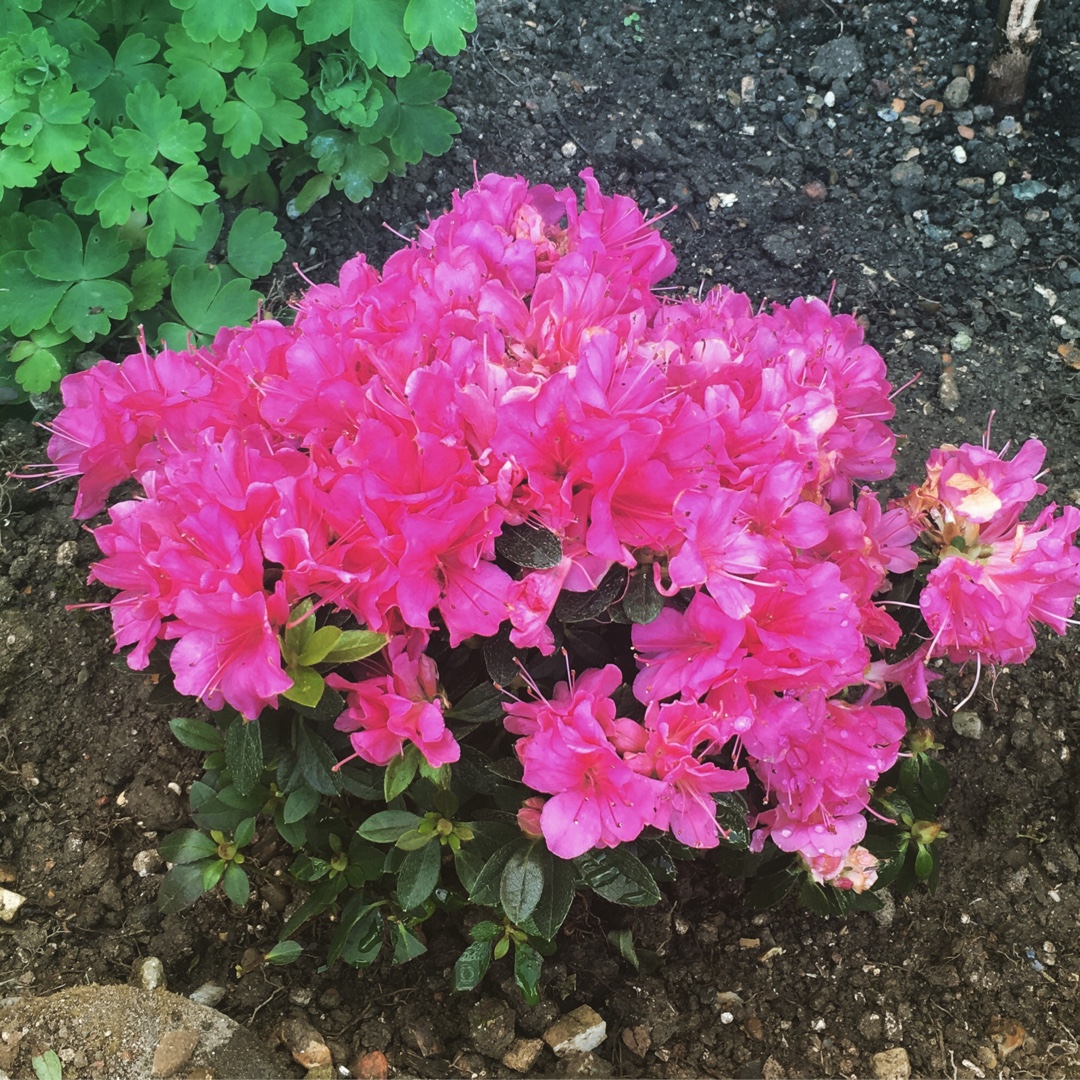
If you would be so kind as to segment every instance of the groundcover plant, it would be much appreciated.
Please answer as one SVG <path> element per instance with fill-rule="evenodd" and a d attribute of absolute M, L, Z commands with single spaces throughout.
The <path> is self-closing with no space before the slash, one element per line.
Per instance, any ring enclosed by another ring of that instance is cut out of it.
<path fill-rule="evenodd" d="M 338 915 L 320 946 L 327 959 L 369 964 L 387 944 L 398 961 L 423 952 L 427 918 L 463 908 L 473 942 L 457 962 L 456 985 L 468 988 L 513 947 L 518 985 L 534 999 L 541 964 L 579 888 L 623 904 L 652 904 L 679 859 L 714 859 L 719 870 L 755 877 L 751 901 L 764 904 L 792 890 L 825 914 L 875 906 L 877 889 L 937 880 L 940 827 L 935 814 L 949 784 L 929 728 L 935 663 L 1020 664 L 1034 651 L 1036 623 L 1064 634 L 1080 589 L 1079 510 L 1051 504 L 1033 512 L 1045 449 L 1032 439 L 1009 458 L 984 446 L 944 446 L 930 454 L 924 483 L 885 507 L 864 484 L 891 476 L 895 443 L 886 367 L 856 321 L 813 298 L 760 310 L 725 286 L 700 297 L 661 298 L 654 289 L 676 266 L 670 247 L 630 198 L 603 195 L 587 170 L 584 195 L 488 174 L 376 272 L 361 255 L 342 268 L 339 284 L 311 287 L 289 327 L 269 320 L 221 332 L 210 347 L 136 355 L 66 377 L 49 452 L 55 477 L 80 476 L 76 517 L 100 514 L 115 486 L 133 479 L 142 492 L 112 506 L 94 534 L 103 554 L 91 578 L 118 591 L 110 607 L 117 644 L 135 670 L 157 664 L 176 690 L 212 709 L 211 720 L 174 720 L 177 737 L 207 754 L 205 777 L 190 788 L 194 828 L 169 837 L 162 906 L 174 911 L 219 885 L 240 905 L 267 852 L 293 848 L 292 876 L 312 887 L 266 959 L 284 963 L 300 954 L 299 930 L 326 910 Z"/>

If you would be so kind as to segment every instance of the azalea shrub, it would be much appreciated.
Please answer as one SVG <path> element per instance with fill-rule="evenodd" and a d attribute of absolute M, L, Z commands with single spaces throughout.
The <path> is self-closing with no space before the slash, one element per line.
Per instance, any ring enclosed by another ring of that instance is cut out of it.
<path fill-rule="evenodd" d="M 867 486 L 894 474 L 893 405 L 885 365 L 854 318 L 812 298 L 764 309 L 723 285 L 702 296 L 659 296 L 655 287 L 676 268 L 671 247 L 630 197 L 604 195 L 588 170 L 583 194 L 488 174 L 377 271 L 360 255 L 342 267 L 339 283 L 311 286 L 289 327 L 273 320 L 221 331 L 208 347 L 140 353 L 66 377 L 49 451 L 55 477 L 79 477 L 76 517 L 101 514 L 117 484 L 127 493 L 92 532 L 102 552 L 90 579 L 117 591 L 109 606 L 118 650 L 210 711 L 172 724 L 180 740 L 207 753 L 205 777 L 191 786 L 192 828 L 167 838 L 163 906 L 174 911 L 219 885 L 239 905 L 262 875 L 287 872 L 301 894 L 268 961 L 292 960 L 334 912 L 323 955 L 365 965 L 387 947 L 397 961 L 423 952 L 428 917 L 461 909 L 471 940 L 455 970 L 466 988 L 512 948 L 518 984 L 535 998 L 539 969 L 579 889 L 630 906 L 655 903 L 680 859 L 755 878 L 750 901 L 763 904 L 794 889 L 819 912 L 875 907 L 880 888 L 936 880 L 946 777 L 931 728 L 940 663 L 1018 664 L 1033 652 L 1037 624 L 1064 634 L 1080 589 L 1079 510 L 1027 506 L 1042 493 L 1043 445 L 1032 439 L 1011 458 L 980 445 L 946 446 L 932 452 L 922 484 L 887 504 Z"/>

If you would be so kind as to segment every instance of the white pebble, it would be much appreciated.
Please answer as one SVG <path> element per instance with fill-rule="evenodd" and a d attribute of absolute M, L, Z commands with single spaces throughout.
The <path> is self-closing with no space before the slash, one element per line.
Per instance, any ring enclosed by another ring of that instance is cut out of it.
<path fill-rule="evenodd" d="M 955 162 L 962 164 L 968 160 L 968 156 L 966 151 L 962 145 L 956 145 L 952 151 L 952 156 Z"/>
<path fill-rule="evenodd" d="M 561 150 L 562 155 L 567 158 L 572 158 L 577 154 L 578 148 L 576 142 L 569 140 L 562 145 Z"/>

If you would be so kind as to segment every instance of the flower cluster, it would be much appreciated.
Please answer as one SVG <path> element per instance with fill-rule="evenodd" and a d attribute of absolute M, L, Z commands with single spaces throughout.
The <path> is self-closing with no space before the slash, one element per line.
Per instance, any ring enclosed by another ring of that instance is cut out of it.
<path fill-rule="evenodd" d="M 905 714 L 877 700 L 894 683 L 925 708 L 929 658 L 1016 660 L 1030 653 L 1035 620 L 1062 632 L 1080 588 L 1079 510 L 1020 524 L 1043 452 L 1032 442 L 1010 463 L 972 446 L 935 451 L 926 485 L 888 509 L 862 483 L 891 476 L 895 443 L 886 368 L 855 320 L 812 298 L 764 311 L 724 286 L 700 298 L 661 301 L 653 289 L 676 265 L 671 249 L 630 198 L 603 195 L 587 170 L 584 195 L 487 175 L 377 273 L 361 255 L 343 267 L 339 282 L 310 288 L 291 327 L 269 320 L 221 333 L 209 348 L 131 357 L 67 377 L 49 453 L 58 476 L 80 476 L 77 516 L 100 513 L 113 486 L 133 478 L 143 494 L 113 506 L 94 534 L 103 553 L 91 576 L 119 591 L 111 605 L 117 643 L 139 669 L 158 640 L 171 640 L 176 686 L 216 709 L 227 702 L 251 720 L 291 688 L 278 642 L 300 602 L 347 615 L 390 640 L 381 660 L 327 679 L 348 696 L 339 724 L 359 757 L 382 766 L 412 746 L 435 768 L 460 756 L 429 646 L 436 633 L 451 650 L 502 634 L 524 655 L 552 655 L 564 633 L 555 605 L 569 595 L 588 596 L 619 573 L 655 603 L 632 628 L 625 662 L 590 669 L 505 705 L 505 723 L 532 793 L 519 818 L 562 858 L 630 841 L 652 826 L 698 849 L 720 842 L 714 795 L 747 787 L 752 772 L 764 791 L 754 838 L 803 855 L 817 878 L 860 889 L 873 882 L 872 862 L 859 847 L 873 782 L 898 759 Z M 930 640 L 911 660 L 885 662 L 902 631 L 881 602 L 891 575 L 914 570 L 920 533 L 938 553 L 921 600 Z M 558 556 L 532 564 L 500 556 L 495 543 L 516 527 L 557 539 Z"/>

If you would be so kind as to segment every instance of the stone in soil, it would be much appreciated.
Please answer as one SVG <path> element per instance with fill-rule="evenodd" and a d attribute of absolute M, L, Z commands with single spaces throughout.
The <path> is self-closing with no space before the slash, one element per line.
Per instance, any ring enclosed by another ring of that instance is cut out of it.
<path fill-rule="evenodd" d="M 874 1077 L 878 1080 L 909 1080 L 911 1073 L 911 1067 L 907 1050 L 901 1047 L 897 1047 L 874 1054 L 872 1060 L 872 1068 Z"/>
<path fill-rule="evenodd" d="M 588 1052 L 600 1045 L 606 1038 L 606 1022 L 589 1006 L 583 1005 L 562 1017 L 544 1033 L 544 1039 L 556 1055 L 560 1056 L 577 1052 Z"/>
<path fill-rule="evenodd" d="M 530 1070 L 544 1047 L 543 1039 L 516 1039 L 500 1060 L 504 1066 L 517 1072 L 524 1073 Z"/>
<path fill-rule="evenodd" d="M 199 1040 L 198 1032 L 185 1028 L 167 1030 L 157 1044 L 153 1055 L 151 1076 L 163 1080 L 174 1076 L 191 1060 Z"/>

